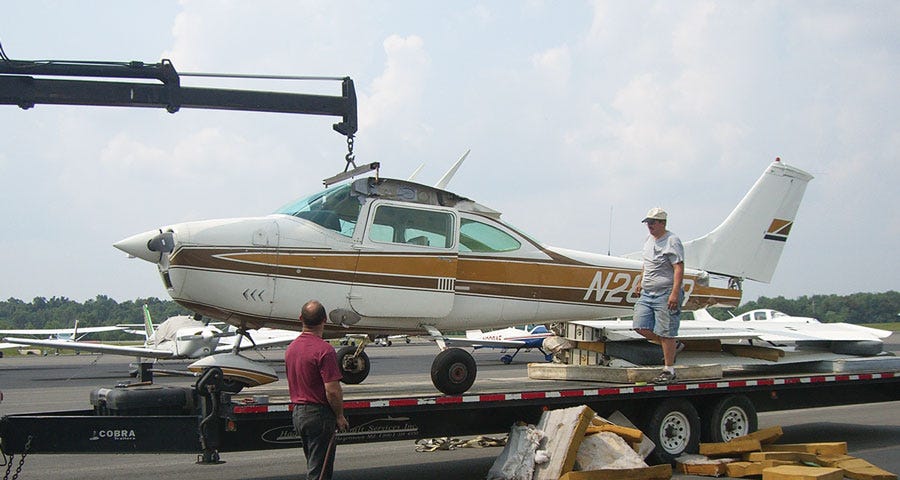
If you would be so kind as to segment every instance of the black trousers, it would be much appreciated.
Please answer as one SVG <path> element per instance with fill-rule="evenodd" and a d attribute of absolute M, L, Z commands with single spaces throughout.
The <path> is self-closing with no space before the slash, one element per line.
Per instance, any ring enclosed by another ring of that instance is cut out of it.
<path fill-rule="evenodd" d="M 330 406 L 318 404 L 295 404 L 292 419 L 294 427 L 301 439 L 304 453 L 307 461 L 307 480 L 328 480 L 332 478 L 335 454 L 335 450 L 332 444 L 336 431 L 336 418 Z"/>

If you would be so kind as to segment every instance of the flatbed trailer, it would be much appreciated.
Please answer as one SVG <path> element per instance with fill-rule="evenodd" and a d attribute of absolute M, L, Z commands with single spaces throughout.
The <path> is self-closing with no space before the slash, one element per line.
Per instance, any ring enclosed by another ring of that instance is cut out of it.
<path fill-rule="evenodd" d="M 603 416 L 618 410 L 635 423 L 657 446 L 653 459 L 664 463 L 683 453 L 696 452 L 700 441 L 724 441 L 757 429 L 757 412 L 900 400 L 900 371 L 894 367 L 888 371 L 857 373 L 831 373 L 734 376 L 720 380 L 687 382 L 668 385 L 632 385 L 553 381 L 528 382 L 530 389 L 486 388 L 481 393 L 453 396 L 426 394 L 404 396 L 398 393 L 345 398 L 345 413 L 353 428 L 338 434 L 337 443 L 348 444 L 452 436 L 506 433 L 515 422 L 537 423 L 543 411 L 586 404 Z M 300 445 L 291 422 L 292 406 L 289 401 L 278 401 L 270 395 L 231 395 L 217 391 L 222 375 L 213 368 L 190 387 L 150 385 L 117 389 L 97 389 L 92 395 L 93 409 L 3 416 L 0 420 L 0 447 L 6 455 L 44 453 L 198 453 L 200 463 L 218 462 L 219 453 L 295 447 Z"/>

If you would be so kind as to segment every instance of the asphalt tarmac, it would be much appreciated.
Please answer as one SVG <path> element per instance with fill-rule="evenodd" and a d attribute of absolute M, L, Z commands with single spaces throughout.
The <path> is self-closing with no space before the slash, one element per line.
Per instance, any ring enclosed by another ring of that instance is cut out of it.
<path fill-rule="evenodd" d="M 76 478 L 137 480 L 180 477 L 201 480 L 253 479 L 268 480 L 299 478 L 305 473 L 305 462 L 299 449 L 230 453 L 222 454 L 223 464 L 198 466 L 195 454 L 134 454 L 28 455 L 18 478 L 67 479 Z M 0 390 L 4 394 L 0 414 L 90 409 L 89 393 L 94 388 L 128 381 L 128 358 L 83 354 L 77 356 L 11 357 L 0 359 Z M 897 473 L 900 469 L 900 402 L 764 413 L 760 414 L 759 428 L 778 425 L 786 431 L 779 443 L 847 441 L 851 455 L 866 459 L 882 468 Z M 347 480 L 398 479 L 433 480 L 483 478 L 500 452 L 501 448 L 463 449 L 425 453 L 416 452 L 412 440 L 338 446 L 335 479 Z M 346 396 L 364 395 L 365 389 L 404 391 L 430 385 L 428 372 L 435 350 L 433 344 L 414 344 L 367 348 L 373 367 L 369 379 L 361 385 L 345 386 Z M 521 352 L 513 365 L 502 365 L 498 351 L 480 350 L 474 353 L 479 366 L 479 381 L 494 380 L 499 388 L 527 381 L 525 363 L 541 361 L 540 352 Z M 157 383 L 190 385 L 190 378 L 156 376 Z M 272 350 L 249 354 L 276 361 L 282 358 L 283 351 Z M 165 368 L 181 369 L 187 362 L 166 362 Z M 890 350 L 898 351 L 898 340 L 893 335 Z M 16 456 L 10 470 L 14 473 L 21 457 Z M 276 365 L 276 371 L 283 374 L 283 366 Z M 701 478 L 676 474 L 677 478 Z M 271 393 L 284 387 L 276 384 Z"/>

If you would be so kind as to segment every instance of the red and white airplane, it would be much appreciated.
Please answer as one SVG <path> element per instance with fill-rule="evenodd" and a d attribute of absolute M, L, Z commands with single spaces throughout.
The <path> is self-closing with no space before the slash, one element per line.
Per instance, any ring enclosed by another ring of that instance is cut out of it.
<path fill-rule="evenodd" d="M 269 215 L 179 223 L 152 229 L 115 243 L 117 248 L 156 265 L 171 298 L 198 314 L 247 329 L 267 326 L 299 330 L 298 311 L 306 300 L 319 299 L 329 311 L 328 334 L 340 337 L 352 332 L 377 335 L 429 333 L 442 347 L 432 366 L 432 382 L 445 394 L 465 393 L 475 379 L 477 365 L 467 350 L 447 347 L 440 332 L 628 316 L 637 297 L 635 290 L 641 276 L 641 260 L 550 247 L 501 220 L 501 213 L 450 191 L 403 180 L 370 177 L 342 183 L 292 202 Z M 768 166 L 740 203 L 722 223 L 705 236 L 685 243 L 685 310 L 715 305 L 737 306 L 741 297 L 740 283 L 746 279 L 768 282 L 772 278 L 811 174 L 776 160 Z M 370 364 L 363 347 L 347 347 L 338 352 L 346 383 L 359 383 L 368 375 Z M 710 277 L 724 276 L 728 285 L 711 286 Z M 217 356 L 205 360 L 212 366 Z"/>

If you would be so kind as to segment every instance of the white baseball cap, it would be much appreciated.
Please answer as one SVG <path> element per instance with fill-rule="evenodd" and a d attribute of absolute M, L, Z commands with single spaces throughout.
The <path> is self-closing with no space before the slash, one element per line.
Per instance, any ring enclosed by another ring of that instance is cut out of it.
<path fill-rule="evenodd" d="M 646 222 L 649 220 L 656 220 L 667 221 L 667 213 L 662 209 L 658 207 L 653 207 L 655 208 L 650 209 L 646 215 L 642 222 Z"/>

